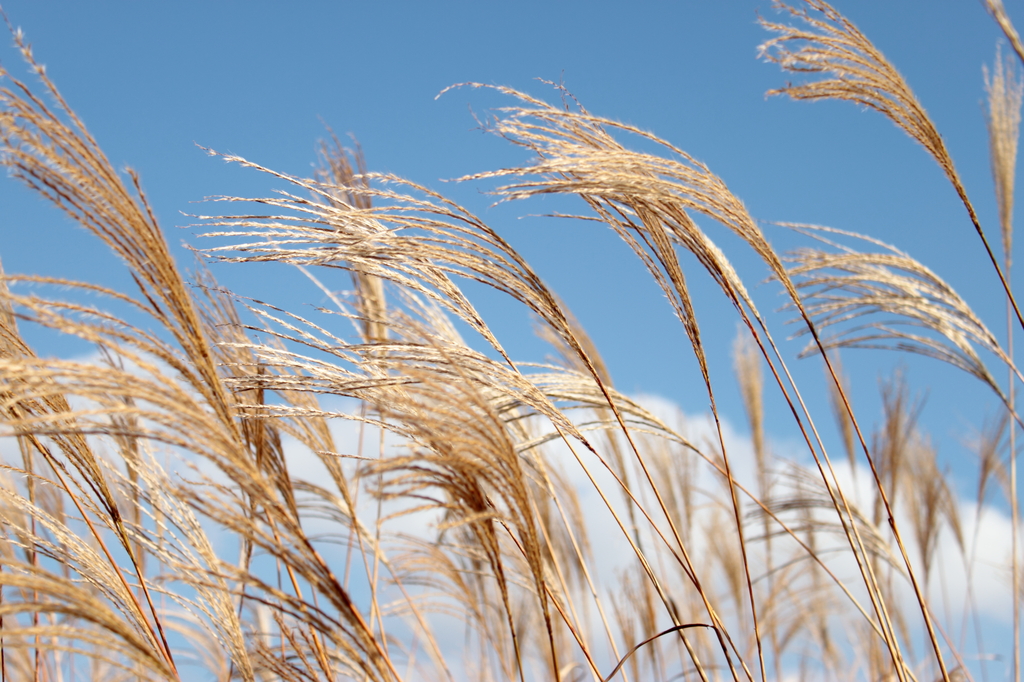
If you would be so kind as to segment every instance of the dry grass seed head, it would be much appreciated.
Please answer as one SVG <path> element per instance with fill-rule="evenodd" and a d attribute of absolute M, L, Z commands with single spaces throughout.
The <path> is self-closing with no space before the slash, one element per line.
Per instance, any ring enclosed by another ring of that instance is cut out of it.
<path fill-rule="evenodd" d="M 838 248 L 832 252 L 815 249 L 801 249 L 790 255 L 790 273 L 802 294 L 806 311 L 820 330 L 836 324 L 841 330 L 821 339 L 824 349 L 845 347 L 886 348 L 912 352 L 936 358 L 974 375 L 1003 397 L 1002 389 L 976 351 L 975 346 L 991 352 L 1008 365 L 1012 363 L 993 334 L 955 290 L 928 268 L 895 247 L 861 235 L 817 226 L 786 224 L 791 227 L 814 234 L 833 233 L 856 238 L 883 248 L 883 252 L 859 252 L 824 239 Z M 806 355 L 817 352 L 817 345 L 812 343 L 802 352 Z M 872 317 L 879 314 L 888 315 L 888 319 L 873 322 Z M 841 326 L 862 318 L 869 320 L 855 325 Z M 925 330 L 928 334 L 906 331 L 907 327 Z"/>
<path fill-rule="evenodd" d="M 228 401 L 218 380 L 216 367 L 190 294 L 170 254 L 170 250 L 143 193 L 137 176 L 129 170 L 130 187 L 120 179 L 100 148 L 37 63 L 20 33 L 16 33 L 16 42 L 32 72 L 41 80 L 44 91 L 57 103 L 52 110 L 24 84 L 2 71 L 12 86 L 0 88 L 0 161 L 14 176 L 67 213 L 73 219 L 94 234 L 126 262 L 141 293 L 144 306 L 174 338 L 191 362 L 184 376 L 230 430 L 233 426 Z"/>
<path fill-rule="evenodd" d="M 500 110 L 504 115 L 491 124 L 495 133 L 537 154 L 530 165 L 466 176 L 463 180 L 508 177 L 525 179 L 496 189 L 506 201 L 547 194 L 572 194 L 581 196 L 607 225 L 611 226 L 634 249 L 670 298 L 690 337 L 700 360 L 703 356 L 689 300 L 689 294 L 673 248 L 678 244 L 692 252 L 737 307 L 745 306 L 757 313 L 740 279 L 719 248 L 697 226 L 687 211 L 693 211 L 709 216 L 737 233 L 764 259 L 785 284 L 788 280 L 781 263 L 742 203 L 728 190 L 727 185 L 704 165 L 677 148 L 637 128 L 590 115 L 585 109 L 558 108 L 512 89 L 498 87 L 498 91 L 520 100 L 524 105 Z M 663 148 L 676 159 L 629 151 L 607 131 L 618 130 L 639 136 Z M 471 87 L 490 87 L 470 83 Z"/>
<path fill-rule="evenodd" d="M 851 101 L 880 112 L 928 150 L 951 179 L 956 176 L 953 164 L 940 135 L 904 79 L 878 49 L 848 19 L 822 0 L 805 0 L 806 9 L 798 9 L 778 1 L 773 6 L 801 20 L 808 29 L 758 19 L 763 28 L 780 35 L 760 45 L 759 54 L 784 70 L 800 74 L 823 74 L 823 79 L 772 90 L 767 94 L 784 94 L 796 99 L 837 99 Z"/>
<path fill-rule="evenodd" d="M 512 364 L 499 342 L 452 277 L 482 282 L 515 298 L 574 344 L 556 299 L 525 262 L 497 233 L 463 208 L 425 188 L 389 175 L 367 174 L 343 191 L 364 196 L 361 202 L 339 204 L 339 187 L 278 174 L 236 157 L 226 157 L 246 166 L 270 173 L 315 196 L 313 201 L 288 194 L 254 201 L 281 212 L 275 215 L 207 217 L 206 227 L 228 229 L 208 232 L 207 237 L 259 238 L 255 241 L 207 249 L 209 254 L 230 262 L 278 261 L 300 265 L 316 265 L 351 270 L 361 277 L 387 280 L 433 301 L 465 322 Z M 366 279 L 360 291 L 365 300 L 379 298 L 379 291 L 372 291 L 373 279 Z M 380 190 L 365 184 L 372 180 L 386 187 Z M 374 321 L 376 312 L 367 308 L 368 320 Z M 398 186 L 402 191 L 387 189 L 387 185 Z M 223 201 L 248 201 L 237 197 Z"/>
<path fill-rule="evenodd" d="M 16 589 L 5 592 L 0 616 L 35 612 L 52 614 L 68 619 L 67 624 L 41 625 L 40 635 L 55 635 L 55 640 L 44 646 L 60 648 L 66 645 L 65 637 L 95 644 L 107 638 L 110 644 L 110 661 L 145 662 L 145 666 L 164 678 L 173 679 L 176 675 L 150 631 L 146 617 L 125 582 L 118 577 L 116 569 L 80 530 L 50 515 L 16 491 L 0 486 L 0 503 L 3 507 L 4 530 L 30 544 L 34 553 L 47 560 L 44 565 L 7 558 L 0 576 L 0 585 Z M 17 619 L 5 620 L 5 632 L 18 637 Z M 76 620 L 95 626 L 95 630 L 85 627 L 68 627 Z M 11 599 L 18 589 L 26 597 L 22 600 Z M 60 573 L 49 570 L 50 565 L 62 567 Z M 99 510 L 92 508 L 91 513 L 99 515 Z"/>
<path fill-rule="evenodd" d="M 404 386 L 401 405 L 397 400 L 389 406 L 389 417 L 403 423 L 412 436 L 416 452 L 410 455 L 384 458 L 376 467 L 386 476 L 385 493 L 390 498 L 419 498 L 436 505 L 446 513 L 440 528 L 464 528 L 472 534 L 475 545 L 482 549 L 501 593 L 514 645 L 519 646 L 509 594 L 509 562 L 502 548 L 507 533 L 528 573 L 553 653 L 553 630 L 549 608 L 547 569 L 532 496 L 537 490 L 529 486 L 524 464 L 500 416 L 494 413 L 486 397 L 472 389 L 472 385 L 442 384 L 424 376 L 417 387 Z M 434 491 L 441 496 L 432 500 L 430 494 Z"/>
<path fill-rule="evenodd" d="M 1002 57 L 1001 51 L 997 49 L 993 70 L 984 69 L 985 88 L 988 95 L 986 114 L 986 120 L 989 136 L 989 151 L 998 209 L 1005 257 L 1010 260 L 1012 252 L 1012 230 L 1015 170 L 1024 84 L 1019 77 L 1012 56 Z"/>
<path fill-rule="evenodd" d="M 144 296 L 139 305 L 160 322 L 182 349 L 184 357 L 176 357 L 152 337 L 113 331 L 102 326 L 70 323 L 65 315 L 54 317 L 48 305 L 36 306 L 32 313 L 45 318 L 63 331 L 71 330 L 94 340 L 105 339 L 114 352 L 123 352 L 125 342 L 157 351 L 177 370 L 185 386 L 175 386 L 175 381 L 154 370 L 149 384 L 109 368 L 104 375 L 87 368 L 67 366 L 65 376 L 89 397 L 100 398 L 145 388 L 145 400 L 156 407 L 140 414 L 140 422 L 170 425 L 170 431 L 143 429 L 136 437 L 167 442 L 195 450 L 197 445 L 248 493 L 271 498 L 280 493 L 252 469 L 247 448 L 238 431 L 230 398 L 225 390 L 200 318 L 133 175 L 134 195 L 121 182 L 92 139 L 24 48 L 25 55 L 71 125 L 66 125 L 20 82 L 0 91 L 0 131 L 5 147 L 3 160 L 13 173 L 100 237 L 129 264 Z M 373 664 L 376 646 L 367 632 L 362 641 Z M 295 514 L 279 513 L 276 522 L 288 522 Z M 77 427 L 61 426 L 68 435 L 81 432 Z M 357 629 L 360 624 L 356 611 L 348 610 Z M 97 432 L 109 431 L 110 425 L 96 425 Z M 184 406 L 198 408 L 187 415 Z M 343 609 L 347 601 L 336 593 Z M 18 302 L 31 308 L 31 301 Z M 379 668 L 373 674 L 388 674 Z"/>

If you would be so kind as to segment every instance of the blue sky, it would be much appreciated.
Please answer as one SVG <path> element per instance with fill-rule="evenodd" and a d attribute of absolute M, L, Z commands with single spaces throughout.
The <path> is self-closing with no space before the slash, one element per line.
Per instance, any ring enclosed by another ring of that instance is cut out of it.
<path fill-rule="evenodd" d="M 116 165 L 136 168 L 172 243 L 200 244 L 186 214 L 216 209 L 194 203 L 211 194 L 263 195 L 280 186 L 267 177 L 208 157 L 197 145 L 235 154 L 282 172 L 307 176 L 325 126 L 361 141 L 370 169 L 391 172 L 443 191 L 476 212 L 520 250 L 590 330 L 622 390 L 661 395 L 698 414 L 708 406 L 686 339 L 661 296 L 632 256 L 608 231 L 530 215 L 552 210 L 545 202 L 492 206 L 483 183 L 452 184 L 445 179 L 523 162 L 523 152 L 478 130 L 473 116 L 510 102 L 491 93 L 462 89 L 434 98 L 447 85 L 468 80 L 507 85 L 553 100 L 555 92 L 537 78 L 562 81 L 592 112 L 651 130 L 711 166 L 760 220 L 818 223 L 868 233 L 907 250 L 953 284 L 995 330 L 1004 329 L 1002 302 L 962 206 L 927 154 L 882 117 L 843 103 L 799 103 L 763 94 L 789 80 L 775 66 L 756 60 L 756 47 L 768 37 L 755 18 L 776 16 L 768 2 L 642 2 L 468 3 L 87 3 L 9 1 L 3 6 L 13 24 L 24 29 L 39 59 Z M 992 62 L 999 33 L 979 1 L 845 2 L 838 5 L 903 72 L 943 134 L 990 233 L 997 231 L 982 110 L 982 64 Z M 935 362 L 881 352 L 845 354 L 861 416 L 870 424 L 878 417 L 878 382 L 904 363 L 914 390 L 928 401 L 921 420 L 969 490 L 971 461 L 963 442 L 996 403 L 973 379 Z M 10 181 L 0 183 L 0 255 L 8 272 L 51 274 L 129 287 L 125 271 L 94 239 Z M 720 402 L 738 428 L 744 428 L 729 356 L 737 320 L 709 279 L 695 269 L 690 274 Z M 285 306 L 319 303 L 322 296 L 292 271 L 228 266 L 213 271 L 228 288 Z M 525 313 L 482 291 L 483 312 L 520 360 L 541 360 L 546 349 L 531 336 Z M 767 275 L 762 263 L 718 226 L 706 223 L 752 288 Z M 796 374 L 813 401 L 825 396 L 818 361 L 795 362 Z M 782 444 L 793 437 L 785 409 L 769 395 L 769 433 Z M 772 284 L 754 289 L 761 309 L 772 310 L 783 302 Z M 780 228 L 765 225 L 770 239 L 782 248 L 801 242 Z M 20 61 L 5 38 L 0 60 L 17 73 Z M 64 341 L 37 337 L 45 353 L 65 353 Z"/>
<path fill-rule="evenodd" d="M 237 155 L 282 172 L 308 176 L 326 126 L 359 139 L 371 170 L 395 173 L 447 194 L 477 213 L 518 248 L 579 318 L 599 346 L 621 390 L 663 396 L 690 414 L 705 413 L 708 404 L 686 339 L 663 298 L 626 247 L 596 226 L 530 216 L 555 209 L 554 202 L 492 206 L 487 184 L 444 180 L 526 161 L 523 152 L 478 129 L 474 117 L 511 102 L 492 93 L 462 88 L 435 99 L 441 89 L 464 80 L 511 86 L 547 99 L 558 95 L 539 79 L 560 80 L 591 112 L 650 130 L 708 164 L 760 220 L 816 223 L 867 233 L 903 248 L 948 280 L 1000 336 L 1005 330 L 1002 299 L 964 210 L 927 153 L 880 116 L 837 101 L 811 104 L 764 96 L 791 78 L 756 58 L 756 47 L 769 37 L 756 23 L 757 16 L 777 17 L 767 0 L 678 0 L 674 2 L 440 2 L 436 3 L 102 2 L 6 0 L 3 7 L 13 25 L 23 27 L 41 62 L 117 167 L 135 168 L 172 243 L 202 245 L 186 214 L 216 211 L 197 202 L 210 195 L 262 196 L 282 185 L 265 176 L 209 157 L 198 145 Z M 903 73 L 943 134 L 989 234 L 998 234 L 984 127 L 982 65 L 992 63 L 999 32 L 979 0 L 873 1 L 836 2 Z M 878 388 L 902 363 L 915 393 L 926 401 L 921 421 L 969 497 L 974 463 L 965 441 L 998 406 L 987 390 L 965 374 L 930 360 L 864 350 L 843 355 L 860 417 L 871 426 L 879 417 Z M 7 272 L 46 274 L 129 288 L 127 273 L 94 239 L 12 181 L 0 181 L 0 254 Z M 739 432 L 745 429 L 731 368 L 736 317 L 710 279 L 686 261 L 721 407 Z M 227 288 L 285 307 L 322 303 L 320 293 L 289 269 L 219 266 L 213 272 Z M 532 337 L 528 316 L 493 293 L 475 290 L 488 321 L 518 359 L 540 361 L 547 350 Z M 760 261 L 721 227 L 702 221 L 746 279 L 763 311 L 783 303 Z M 793 362 L 795 373 L 829 438 L 832 432 L 819 362 Z M 767 430 L 781 451 L 796 439 L 784 406 L 769 393 Z M 84 351 L 63 340 L 30 332 L 45 355 Z M 765 224 L 766 233 L 781 250 L 804 242 L 782 229 Z M 19 57 L 4 38 L 0 63 L 19 74 Z M 1024 5 L 1010 0 L 1009 9 L 1024 26 Z M 784 346 L 791 359 L 802 343 Z M 180 263 L 192 258 L 179 246 Z"/>

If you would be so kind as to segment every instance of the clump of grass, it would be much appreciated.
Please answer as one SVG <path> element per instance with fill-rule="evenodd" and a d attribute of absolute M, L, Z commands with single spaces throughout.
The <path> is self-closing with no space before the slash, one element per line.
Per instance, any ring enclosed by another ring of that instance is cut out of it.
<path fill-rule="evenodd" d="M 565 193 L 582 199 L 580 219 L 620 235 L 664 292 L 689 341 L 710 405 L 710 425 L 662 414 L 618 391 L 597 349 L 555 293 L 501 235 L 469 210 L 416 183 L 370 171 L 362 156 L 333 138 L 319 147 L 319 169 L 311 179 L 286 176 L 234 156 L 227 160 L 287 184 L 291 190 L 268 198 L 223 198 L 224 213 L 199 218 L 215 244 L 202 252 L 211 261 L 296 264 L 327 295 L 333 307 L 305 316 L 220 289 L 207 269 L 189 276 L 177 265 L 135 174 L 119 175 L 16 33 L 41 92 L 8 75 L 0 94 L 0 158 L 9 171 L 103 241 L 129 267 L 137 292 L 24 275 L 0 276 L 0 433 L 20 448 L 0 478 L 0 677 L 38 680 L 77 676 L 186 680 L 185 662 L 220 680 L 617 679 L 955 679 L 972 674 L 962 647 L 970 602 L 960 623 L 933 602 L 936 558 L 947 535 L 970 576 L 977 562 L 978 522 L 971 538 L 935 450 L 916 428 L 912 401 L 898 381 L 885 389 L 883 426 L 872 438 L 852 408 L 836 349 L 881 346 L 947 361 L 989 385 L 1006 407 L 1011 453 L 1001 452 L 1003 425 L 981 447 L 978 519 L 992 478 L 1000 479 L 1013 517 L 1013 619 L 1017 628 L 1015 409 L 1013 352 L 936 272 L 876 239 L 821 227 L 795 226 L 826 246 L 779 255 L 743 204 L 708 166 L 647 132 L 593 115 L 561 92 L 561 107 L 503 87 L 511 103 L 489 128 L 532 155 L 520 166 L 468 177 L 498 181 L 502 201 Z M 787 70 L 823 77 L 776 91 L 800 99 L 837 98 L 876 108 L 927 149 L 952 182 L 987 250 L 987 240 L 938 131 L 900 74 L 852 23 L 821 0 L 806 0 L 802 9 L 780 5 L 800 26 L 762 21 L 775 34 L 761 52 Z M 822 357 L 841 443 L 827 444 L 767 321 L 729 260 L 697 219 L 723 224 L 759 256 L 811 340 L 806 353 Z M 741 322 L 734 361 L 753 438 L 747 466 L 726 435 L 715 397 L 724 379 L 712 375 L 684 264 L 690 255 L 716 283 Z M 1006 256 L 1001 267 L 989 248 L 1011 321 L 1017 308 L 1009 285 L 1013 181 L 1022 91 L 1011 66 L 998 58 L 988 83 L 990 147 Z M 543 364 L 515 361 L 475 306 L 465 282 L 485 283 L 533 314 L 556 359 Z M 96 362 L 40 358 L 19 331 L 27 323 L 85 339 L 99 350 Z M 774 454 L 764 412 L 767 400 L 786 405 L 813 466 L 785 462 Z M 98 306 L 21 292 L 29 282 L 35 291 L 66 290 L 102 301 Z M 1006 33 L 1015 36 L 1000 3 L 988 3 Z M 655 144 L 659 154 L 632 151 L 629 137 Z M 1008 370 L 1006 386 L 986 363 L 993 359 Z M 848 475 L 829 452 L 838 448 L 849 458 Z M 465 630 L 461 648 L 449 634 L 453 620 Z M 339 440 L 337 424 L 349 424 L 351 438 Z M 462 339 L 459 322 L 480 338 Z M 859 486 L 865 464 L 872 487 Z"/>

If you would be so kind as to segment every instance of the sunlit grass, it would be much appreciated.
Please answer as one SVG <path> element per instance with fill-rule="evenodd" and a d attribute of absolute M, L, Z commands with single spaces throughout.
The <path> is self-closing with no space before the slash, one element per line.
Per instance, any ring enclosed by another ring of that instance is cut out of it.
<path fill-rule="evenodd" d="M 687 336 L 712 411 L 705 422 L 617 390 L 595 346 L 559 299 L 500 234 L 467 209 L 414 182 L 370 171 L 362 156 L 332 139 L 322 144 L 314 178 L 289 177 L 230 155 L 227 160 L 290 187 L 270 197 L 220 197 L 200 218 L 207 262 L 295 264 L 322 289 L 332 307 L 300 314 L 221 289 L 207 270 L 189 274 L 175 261 L 135 174 L 118 174 L 16 34 L 37 86 L 6 76 L 0 95 L 0 157 L 10 173 L 102 240 L 129 267 L 138 289 L 118 292 L 87 283 L 9 274 L 0 279 L 0 400 L 7 457 L 0 485 L 0 669 L 3 679 L 371 679 L 644 680 L 885 679 L 924 682 L 988 677 L 976 582 L 1007 577 L 1005 612 L 1019 643 L 1015 400 L 1012 328 L 1024 323 L 1010 290 L 1013 190 L 1022 89 L 1014 62 L 998 57 L 987 79 L 990 146 L 1004 256 L 994 253 L 939 132 L 900 74 L 858 29 L 821 0 L 809 0 L 762 25 L 773 34 L 760 53 L 801 80 L 774 93 L 852 101 L 886 115 L 935 159 L 956 192 L 1003 286 L 990 294 L 1007 302 L 1007 321 L 984 321 L 929 267 L 877 238 L 793 223 L 809 243 L 796 253 L 778 254 L 742 202 L 711 168 L 650 133 L 589 113 L 559 86 L 551 103 L 508 88 L 494 88 L 509 101 L 486 128 L 530 154 L 523 165 L 464 177 L 494 183 L 503 202 L 560 194 L 579 198 L 579 214 L 562 216 L 621 236 L 660 288 Z M 918 353 L 962 369 L 990 387 L 1006 411 L 981 431 L 977 496 L 972 505 L 960 501 L 916 420 L 918 408 L 898 376 L 884 387 L 884 424 L 869 434 L 851 405 L 837 352 L 862 346 Z M 825 370 L 831 404 L 808 405 L 772 329 L 724 252 L 698 222 L 719 222 L 760 258 Z M 734 363 L 751 439 L 737 437 L 721 413 L 687 276 L 694 263 L 710 274 L 740 322 Z M 515 359 L 477 310 L 467 282 L 487 284 L 533 315 L 554 359 L 543 365 Z M 27 324 L 82 338 L 98 349 L 90 360 L 39 358 L 20 333 Z M 782 427 L 797 435 L 806 467 L 772 450 L 771 434 Z M 786 427 L 764 422 L 768 402 L 788 407 Z M 1000 4 L 989 7 L 1015 48 L 1020 44 Z M 841 441 L 825 442 L 817 425 L 835 419 Z M 985 520 L 1008 507 L 1009 529 Z M 950 595 L 944 581 L 954 577 L 965 593 Z"/>

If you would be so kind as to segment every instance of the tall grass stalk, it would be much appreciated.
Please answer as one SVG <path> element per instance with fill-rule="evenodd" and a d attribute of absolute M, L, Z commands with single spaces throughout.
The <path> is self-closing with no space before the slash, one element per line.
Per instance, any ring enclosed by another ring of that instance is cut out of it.
<path fill-rule="evenodd" d="M 850 101 L 886 115 L 940 165 L 991 262 L 1007 312 L 1005 343 L 937 272 L 880 239 L 822 226 L 789 223 L 808 246 L 780 254 L 742 202 L 710 167 L 651 133 L 593 114 L 552 83 L 558 105 L 510 88 L 487 86 L 509 101 L 484 127 L 527 153 L 522 164 L 464 177 L 493 184 L 499 202 L 565 194 L 579 201 L 579 214 L 560 217 L 618 234 L 669 301 L 700 373 L 709 411 L 707 424 L 618 391 L 598 349 L 563 303 L 503 236 L 474 213 L 420 184 L 378 172 L 331 134 L 320 146 L 313 178 L 284 175 L 236 156 L 221 157 L 288 189 L 267 197 L 218 197 L 201 217 L 204 263 L 191 275 L 178 265 L 135 173 L 118 173 L 36 60 L 20 32 L 14 34 L 34 84 L 0 70 L 0 159 L 10 174 L 60 209 L 120 257 L 136 287 L 122 292 L 85 282 L 0 272 L 0 443 L 18 446 L 0 477 L 0 673 L 4 679 L 333 680 L 733 680 L 802 679 L 971 680 L 985 651 L 974 588 L 986 501 L 999 486 L 1012 523 L 1009 558 L 1014 678 L 1020 677 L 1020 575 L 1017 473 L 1014 326 L 1024 322 L 1010 286 L 1014 182 L 1022 90 L 1015 65 L 999 56 L 985 77 L 989 139 L 1004 257 L 999 263 L 942 137 L 904 78 L 862 32 L 823 0 L 807 0 L 760 24 L 772 34 L 759 53 L 802 79 L 769 94 Z M 915 402 L 898 376 L 883 389 L 883 425 L 872 434 L 854 408 L 837 353 L 865 347 L 924 355 L 965 371 L 990 389 L 1007 411 L 982 442 L 973 525 L 916 418 Z M 704 223 L 719 223 L 758 257 L 809 342 L 802 355 L 821 357 L 830 401 L 824 415 L 791 372 L 793 357 Z M 733 358 L 751 436 L 749 449 L 732 437 L 718 403 L 725 380 L 714 372 L 689 281 L 709 275 L 740 323 Z M 220 288 L 205 263 L 294 264 L 331 304 L 306 315 Z M 554 359 L 541 364 L 516 360 L 473 300 L 481 283 L 531 314 Z M 87 341 L 98 350 L 92 359 L 41 358 L 25 339 L 26 324 Z M 945 600 L 946 572 L 959 561 L 968 581 L 961 614 Z M 797 463 L 780 457 L 771 439 L 789 427 L 807 451 Z M 985 4 L 1021 59 L 1020 41 L 1000 1 Z M 779 404 L 792 424 L 768 424 L 766 405 Z M 836 420 L 836 443 L 821 425 Z M 973 626 L 977 650 L 964 645 Z"/>
<path fill-rule="evenodd" d="M 1014 187 L 1016 156 L 1019 137 L 1020 112 L 1024 86 L 1019 82 L 1012 60 L 1003 61 L 998 51 L 991 77 L 985 70 L 985 82 L 988 93 L 987 121 L 989 134 L 992 169 L 998 207 L 1004 257 L 1004 269 L 1009 282 L 1012 260 Z M 1019 554 L 1019 514 L 1017 488 L 1016 427 L 1010 428 L 1010 477 L 1011 519 L 1013 534 L 1011 545 L 1012 567 L 1012 591 L 1014 603 L 1019 605 L 1020 595 Z M 1001 4 L 989 6 L 1016 48 L 1019 44 L 1015 31 L 1007 21 L 1005 11 Z M 1007 347 L 1009 356 L 1013 357 L 1013 329 L 1009 300 L 1007 306 Z M 1018 605 L 1013 612 L 1013 634 L 1015 642 L 1020 640 L 1020 610 Z M 1008 406 L 1012 414 L 1015 404 L 1015 387 L 1011 369 L 1009 379 Z M 1014 652 L 1013 675 L 1015 681 L 1020 679 L 1019 648 Z"/>

